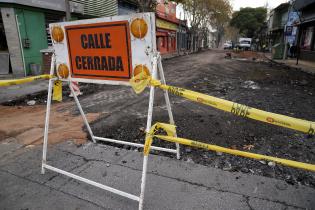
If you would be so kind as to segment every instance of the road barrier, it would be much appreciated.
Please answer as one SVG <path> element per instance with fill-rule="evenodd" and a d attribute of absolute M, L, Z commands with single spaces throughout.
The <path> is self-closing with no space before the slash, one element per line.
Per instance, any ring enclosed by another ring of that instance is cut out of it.
<path fill-rule="evenodd" d="M 95 136 L 90 126 L 86 116 L 78 98 L 78 93 L 74 82 L 99 84 L 108 85 L 119 85 L 130 86 L 129 79 L 137 72 L 145 70 L 152 73 L 153 78 L 160 76 L 162 83 L 166 83 L 162 66 L 160 54 L 156 51 L 155 17 L 155 13 L 138 13 L 122 16 L 106 17 L 100 18 L 66 22 L 53 23 L 49 24 L 50 33 L 53 41 L 53 52 L 51 63 L 50 75 L 56 74 L 61 81 L 68 83 L 71 93 L 82 117 L 88 132 L 93 142 L 101 141 L 144 148 L 144 144 L 136 143 L 109 138 Z M 58 101 L 62 100 L 61 82 L 56 79 L 49 79 L 43 146 L 42 165 L 42 175 L 47 169 L 111 192 L 116 194 L 139 202 L 139 210 L 143 210 L 146 169 L 146 161 L 144 157 L 144 168 L 141 185 L 140 195 L 137 196 L 85 178 L 47 164 L 47 151 L 51 105 L 51 98 Z M 152 125 L 153 107 L 154 103 L 155 87 L 151 86 L 148 101 L 148 107 L 146 129 L 147 133 Z M 151 150 L 157 150 L 176 154 L 177 158 L 180 159 L 180 152 L 179 144 L 175 144 L 173 148 L 156 147 L 152 146 Z M 163 91 L 170 124 L 174 124 L 174 122 L 171 105 L 167 91 Z M 99 33 L 105 30 L 107 33 Z M 106 55 L 104 55 L 104 49 L 106 49 Z M 52 92 L 52 85 L 54 88 Z"/>
<path fill-rule="evenodd" d="M 26 83 L 36 81 L 36 80 L 47 79 L 53 78 L 54 77 L 48 74 L 43 74 L 45 75 L 41 75 L 29 77 L 20 79 L 6 80 L 0 80 L 0 87 L 2 86 L 6 86 L 17 85 Z"/>
<path fill-rule="evenodd" d="M 273 162 L 291 167 L 302 169 L 310 171 L 315 172 L 315 165 L 296 161 L 290 160 L 269 156 L 237 150 L 223 147 L 215 145 L 208 144 L 197 141 L 187 139 L 183 138 L 173 137 L 176 132 L 176 126 L 169 124 L 159 123 L 155 123 L 151 128 L 146 138 L 144 150 L 144 156 L 148 156 L 152 142 L 154 137 L 170 142 L 186 145 L 197 148 L 205 149 L 207 150 L 220 152 L 243 157 L 261 160 L 273 161 Z M 155 132 L 160 129 L 166 130 L 167 135 L 156 135 Z"/>
<path fill-rule="evenodd" d="M 192 91 L 181 88 L 171 86 L 163 84 L 159 81 L 154 79 L 150 76 L 145 73 L 146 72 L 141 72 L 130 80 L 132 86 L 136 93 L 141 93 L 148 85 L 158 87 L 171 93 L 178 96 L 183 97 L 189 100 L 193 101 L 213 107 L 233 114 L 241 117 L 248 118 L 275 125 L 288 128 L 310 134 L 310 135 L 314 135 L 315 122 L 299 119 L 279 114 L 277 114 L 261 110 L 244 105 L 233 102 L 215 97 Z"/>

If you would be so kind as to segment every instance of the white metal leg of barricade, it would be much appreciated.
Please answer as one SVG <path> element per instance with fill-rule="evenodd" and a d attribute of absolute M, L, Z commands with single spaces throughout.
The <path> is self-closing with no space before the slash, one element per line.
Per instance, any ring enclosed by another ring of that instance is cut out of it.
<path fill-rule="evenodd" d="M 147 169 L 148 155 L 144 155 L 143 162 L 143 166 L 141 184 L 141 188 L 139 204 L 139 210 L 142 210 L 143 208 L 144 201 L 144 197 L 146 182 Z M 154 100 L 155 87 L 151 85 L 150 90 L 150 98 L 148 111 L 147 122 L 146 131 L 146 135 L 148 135 L 148 133 L 150 130 L 152 123 L 153 106 Z M 157 77 L 157 61 L 158 59 L 156 55 L 153 60 L 153 70 L 152 75 L 153 79 L 156 79 Z"/>
<path fill-rule="evenodd" d="M 54 79 L 50 78 L 52 79 L 49 79 L 48 93 L 47 100 L 46 116 L 45 119 L 44 138 L 43 147 L 42 162 L 41 173 L 43 174 L 45 173 L 45 169 L 44 164 L 46 164 L 47 151 L 48 137 L 49 124 L 50 114 L 51 103 L 52 93 L 52 87 Z M 53 54 L 51 58 L 51 60 L 50 75 L 53 75 L 54 73 L 55 60 L 55 56 L 53 52 Z"/>
<path fill-rule="evenodd" d="M 91 136 L 93 142 L 96 143 L 96 141 L 94 137 L 93 133 L 90 126 L 85 114 L 78 99 L 72 86 L 71 87 L 71 83 L 70 81 L 69 85 L 68 85 L 70 89 L 77 106 L 79 110 L 85 124 L 90 135 L 90 138 Z"/>
<path fill-rule="evenodd" d="M 146 182 L 147 171 L 148 159 L 148 155 L 144 155 L 143 162 L 142 178 L 141 181 L 141 190 L 139 200 L 139 210 L 143 210 L 144 201 L 144 197 Z"/>
<path fill-rule="evenodd" d="M 48 137 L 49 123 L 51 104 L 52 93 L 53 81 L 55 81 L 55 79 L 50 79 L 49 82 L 48 92 L 47 105 L 45 123 L 44 137 L 43 148 L 43 153 L 42 162 L 41 173 L 44 174 L 46 169 L 50 170 L 55 172 L 72 178 L 77 180 L 108 191 L 139 202 L 140 199 L 139 196 L 134 195 L 114 188 L 105 185 L 85 178 L 66 171 L 60 169 L 53 166 L 47 164 L 46 161 L 47 151 Z M 93 140 L 94 141 L 95 141 L 94 136 L 91 129 L 86 117 L 83 111 L 78 99 L 74 93 L 74 97 L 75 101 L 82 116 L 85 124 Z M 54 55 L 52 57 L 50 74 L 53 75 L 54 73 L 55 58 Z M 74 92 L 74 91 L 70 85 L 69 86 L 69 87 L 72 93 Z"/>
<path fill-rule="evenodd" d="M 139 148 L 143 148 L 144 146 L 143 144 L 135 143 L 119 140 L 108 138 L 94 136 L 94 139 L 97 140 L 109 142 L 113 143 L 126 145 L 131 146 L 137 147 Z M 151 146 L 150 148 L 153 150 L 161 151 L 171 153 L 177 154 L 177 151 L 173 149 L 170 149 L 161 147 Z"/>
<path fill-rule="evenodd" d="M 46 164 L 42 165 L 47 169 L 59 173 L 77 180 L 94 186 L 102 189 L 128 198 L 137 201 L 139 201 L 139 197 L 125 192 L 102 184 L 85 178 L 79 176 L 68 172 L 57 168 Z"/>
<path fill-rule="evenodd" d="M 164 91 L 164 95 L 167 109 L 169 117 L 170 123 L 170 124 L 174 125 L 175 124 L 171 107 L 171 105 L 168 92 L 167 90 L 162 90 Z M 157 66 L 158 64 L 158 69 L 160 76 L 162 84 L 165 84 L 166 86 L 166 82 L 163 68 L 160 54 L 158 54 L 158 59 Z M 176 144 L 176 151 L 177 159 L 180 159 L 180 146 L 177 142 Z M 177 135 L 175 132 L 175 137 L 177 137 Z"/>

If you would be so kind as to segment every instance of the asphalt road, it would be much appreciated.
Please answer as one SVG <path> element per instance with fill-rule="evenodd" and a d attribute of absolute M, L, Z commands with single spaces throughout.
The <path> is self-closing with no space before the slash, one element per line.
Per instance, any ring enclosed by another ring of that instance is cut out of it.
<path fill-rule="evenodd" d="M 197 150 L 187 147 L 181 147 L 182 159 L 177 161 L 173 155 L 161 153 L 150 154 L 147 191 L 145 197 L 145 209 L 303 209 L 315 209 L 314 173 L 289 168 L 278 165 L 271 167 L 264 163 L 243 158 Z M 207 51 L 200 53 L 176 58 L 163 62 L 167 83 L 173 85 L 198 91 L 270 111 L 310 120 L 314 120 L 314 109 L 315 79 L 310 75 L 260 62 L 228 60 L 224 58 L 225 53 L 221 51 Z M 49 171 L 44 175 L 40 175 L 41 149 L 40 145 L 20 145 L 12 132 L 12 137 L 6 136 L 0 140 L 0 209 L 137 209 L 137 203 Z M 283 128 L 278 128 L 258 122 L 246 120 L 202 105 L 193 103 L 176 96 L 170 97 L 179 136 L 243 150 L 245 145 L 253 145 L 253 152 L 287 158 L 305 162 L 315 163 L 314 154 L 314 138 Z M 134 194 L 139 194 L 142 163 L 142 155 L 138 149 L 127 147 L 113 147 L 108 145 L 87 143 L 79 146 L 70 141 L 49 146 L 48 158 L 49 164 L 74 173 Z M 148 90 L 138 96 L 128 87 L 96 86 L 83 86 L 84 95 L 79 98 L 86 113 L 99 113 L 100 117 L 91 124 L 95 135 L 136 142 L 143 142 L 148 102 Z M 153 118 L 153 122 L 167 122 L 168 118 L 162 91 L 157 90 Z M 77 109 L 67 103 L 56 111 L 69 111 L 74 115 L 78 115 Z M 159 141 L 153 143 L 166 147 L 175 147 Z M 20 105 L 23 110 L 24 100 L 9 105 Z"/>
<path fill-rule="evenodd" d="M 163 62 L 167 83 L 171 85 L 188 89 L 207 94 L 267 111 L 308 120 L 315 121 L 315 77 L 307 73 L 261 61 L 253 61 L 250 57 L 246 60 L 225 59 L 225 51 L 208 51 L 200 53 L 176 58 Z M 188 101 L 180 97 L 170 94 L 175 122 L 179 136 L 221 146 L 262 154 L 309 163 L 315 163 L 315 137 L 292 130 L 242 118 L 213 108 Z M 135 142 L 143 142 L 144 136 L 141 130 L 146 124 L 149 89 L 137 96 L 129 87 L 116 87 L 104 90 L 81 99 L 86 112 L 103 112 L 102 116 L 96 121 L 91 124 L 96 135 Z M 315 188 L 315 177 L 314 173 L 277 165 L 273 167 L 268 166 L 268 162 L 254 160 L 228 155 L 223 155 L 186 147 L 181 150 L 183 159 L 197 163 L 230 171 L 239 171 L 284 180 L 293 185 L 305 185 Z M 154 105 L 153 122 L 169 122 L 162 90 L 157 90 Z M 173 144 L 159 141 L 155 143 L 167 147 L 173 147 Z"/>

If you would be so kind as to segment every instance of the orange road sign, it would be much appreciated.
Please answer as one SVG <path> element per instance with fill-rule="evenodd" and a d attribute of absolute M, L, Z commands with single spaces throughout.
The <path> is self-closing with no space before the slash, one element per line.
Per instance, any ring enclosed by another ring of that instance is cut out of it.
<path fill-rule="evenodd" d="M 117 21 L 115 22 L 106 22 L 91 24 L 86 24 L 65 26 L 66 35 L 68 44 L 68 51 L 72 78 L 102 79 L 107 80 L 111 80 L 128 81 L 131 77 L 132 73 L 132 62 L 131 55 L 129 21 Z"/>

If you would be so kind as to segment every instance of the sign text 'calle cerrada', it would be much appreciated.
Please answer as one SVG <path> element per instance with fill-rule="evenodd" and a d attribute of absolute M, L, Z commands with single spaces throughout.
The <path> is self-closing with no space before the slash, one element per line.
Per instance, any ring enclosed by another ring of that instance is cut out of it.
<path fill-rule="evenodd" d="M 121 22 L 91 24 L 83 25 L 69 26 L 65 27 L 68 42 L 68 46 L 71 72 L 72 72 L 72 77 L 78 77 L 95 78 L 93 77 L 107 78 L 130 79 L 132 66 L 131 65 L 130 36 L 129 29 L 129 25 L 127 21 L 119 21 Z"/>
<path fill-rule="evenodd" d="M 133 72 L 140 66 L 152 71 L 152 59 L 149 57 L 156 48 L 155 37 L 155 19 L 153 14 L 149 13 L 143 13 L 126 16 L 120 16 L 83 20 L 50 24 L 50 30 L 52 35 L 53 45 L 56 54 L 57 74 L 64 79 L 70 79 L 75 81 L 93 83 L 99 83 L 122 84 L 129 85 L 128 81 L 133 76 Z M 61 76 L 66 74 L 66 78 Z"/>

